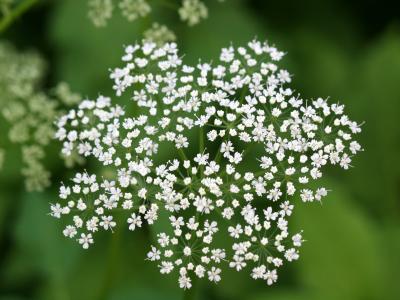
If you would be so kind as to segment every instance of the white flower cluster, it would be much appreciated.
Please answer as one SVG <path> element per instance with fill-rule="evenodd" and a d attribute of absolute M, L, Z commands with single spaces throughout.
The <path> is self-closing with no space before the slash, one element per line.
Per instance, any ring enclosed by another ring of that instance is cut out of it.
<path fill-rule="evenodd" d="M 320 98 L 308 101 L 293 93 L 287 84 L 291 82 L 290 74 L 276 65 L 285 54 L 268 43 L 253 40 L 244 47 L 229 47 L 222 49 L 219 60 L 213 64 L 201 62 L 193 66 L 184 64 L 174 43 L 161 46 L 148 42 L 127 46 L 122 59 L 124 66 L 113 70 L 110 75 L 117 96 L 130 95 L 133 102 L 124 104 L 124 108 L 111 102 L 110 98 L 100 96 L 95 100 L 84 100 L 79 106 L 58 120 L 56 137 L 63 143 L 62 154 L 92 157 L 112 171 L 110 177 L 99 180 L 93 175 L 79 173 L 72 179 L 72 185 L 61 185 L 60 202 L 51 205 L 51 214 L 58 218 L 69 215 L 72 221 L 65 227 L 64 235 L 77 240 L 86 249 L 92 244 L 94 233 L 102 229 L 113 230 L 118 224 L 114 221 L 116 214 L 125 212 L 127 216 L 125 227 L 132 230 L 158 221 L 158 211 L 168 212 L 170 227 L 156 234 L 156 242 L 148 252 L 147 259 L 156 262 L 162 274 L 179 272 L 179 287 L 190 288 L 194 277 L 205 278 L 213 282 L 221 281 L 221 271 L 224 264 L 237 271 L 246 270 L 253 279 L 262 279 L 269 285 L 277 280 L 277 270 L 286 262 L 297 260 L 303 239 L 301 232 L 290 233 L 289 220 L 298 198 L 305 202 L 319 201 L 328 193 L 325 188 L 311 189 L 309 183 L 322 177 L 323 166 L 336 164 L 346 170 L 350 167 L 352 156 L 362 149 L 353 137 L 361 128 L 344 114 L 344 106 Z"/>
<path fill-rule="evenodd" d="M 208 17 L 208 10 L 206 5 L 200 0 L 182 0 L 181 7 L 175 6 L 175 3 L 167 1 L 161 1 L 156 3 L 165 9 L 171 9 L 177 12 L 181 20 L 191 26 L 195 25 Z M 114 4 L 112 0 L 88 0 L 88 16 L 94 25 L 98 27 L 102 27 L 106 26 L 109 20 L 113 16 Z M 118 7 L 120 10 L 122 15 L 129 21 L 134 21 L 140 18 L 146 17 L 153 10 L 148 0 L 118 0 Z"/>
<path fill-rule="evenodd" d="M 45 156 L 44 149 L 52 140 L 54 135 L 53 126 L 54 119 L 59 115 L 62 104 L 71 105 L 79 102 L 80 96 L 71 92 L 66 84 L 62 83 L 54 89 L 54 95 L 49 95 L 40 89 L 40 82 L 44 76 L 44 62 L 38 54 L 30 52 L 19 53 L 8 43 L 0 41 L 0 124 L 4 135 L 8 128 L 8 136 L 11 143 L 20 145 L 23 165 L 21 172 L 25 177 L 25 183 L 27 190 L 41 190 L 50 184 L 49 178 L 50 174 L 41 161 Z"/>
<path fill-rule="evenodd" d="M 88 14 L 89 17 L 95 26 L 100 27 L 106 26 L 108 21 L 113 15 L 114 5 L 112 0 L 89 0 L 88 5 L 89 9 Z M 141 17 L 147 16 L 151 11 L 151 7 L 146 0 L 119 0 L 118 5 L 121 11 L 121 14 L 129 21 L 133 21 Z"/>
<path fill-rule="evenodd" d="M 114 7 L 112 1 L 113 0 L 89 0 L 88 3 L 88 16 L 95 26 L 100 27 L 106 26 L 108 21 L 112 16 L 113 11 Z"/>
<path fill-rule="evenodd" d="M 122 1 L 118 4 L 124 17 L 129 21 L 133 21 L 140 17 L 144 17 L 150 13 L 151 12 L 151 8 L 149 4 L 148 4 L 146 0 L 120 0 Z"/>
<path fill-rule="evenodd" d="M 197 24 L 202 20 L 200 19 L 204 19 L 208 17 L 208 10 L 204 3 L 202 1 L 198 0 L 183 0 L 182 5 L 182 7 L 178 10 L 181 20 L 187 22 L 189 26 L 192 26 Z"/>
<path fill-rule="evenodd" d="M 151 27 L 148 29 L 144 31 L 143 36 L 145 41 L 149 42 L 153 42 L 160 46 L 168 42 L 173 42 L 177 39 L 176 38 L 175 34 L 164 25 L 161 25 L 157 23 L 153 23 Z"/>

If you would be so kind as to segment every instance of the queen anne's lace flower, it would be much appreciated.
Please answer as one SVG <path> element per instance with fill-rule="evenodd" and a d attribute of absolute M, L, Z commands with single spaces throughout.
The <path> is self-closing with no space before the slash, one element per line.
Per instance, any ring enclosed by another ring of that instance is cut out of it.
<path fill-rule="evenodd" d="M 192 26 L 197 24 L 203 19 L 207 18 L 208 14 L 208 10 L 204 3 L 202 1 L 198 0 L 183 0 L 182 5 L 183 6 L 179 9 L 179 13 L 181 20 L 187 22 L 189 26 Z"/>
<path fill-rule="evenodd" d="M 151 2 L 147 0 L 119 0 L 113 2 L 112 0 L 88 0 L 88 16 L 94 25 L 98 27 L 104 27 L 112 16 L 113 14 L 115 2 L 116 2 L 123 16 L 129 21 L 134 21 L 140 18 L 146 17 L 152 10 Z M 175 3 L 165 1 L 161 1 L 156 4 L 160 6 L 164 9 L 173 9 L 178 13 L 181 20 L 191 26 L 195 25 L 208 17 L 208 10 L 206 5 L 201 0 L 183 0 L 180 7 L 176 6 Z M 164 27 L 152 26 L 152 32 L 159 30 L 158 36 L 160 36 L 165 29 Z"/>
<path fill-rule="evenodd" d="M 10 45 L 4 42 L 0 42 L 0 89 L 1 93 L 0 102 L 0 115 L 9 126 L 8 135 L 11 142 L 16 144 L 21 145 L 22 159 L 23 163 L 22 174 L 26 177 L 25 184 L 28 190 L 41 190 L 50 184 L 49 178 L 50 174 L 46 169 L 41 162 L 45 155 L 43 150 L 50 142 L 54 136 L 53 125 L 54 119 L 60 114 L 59 109 L 61 102 L 69 105 L 78 103 L 80 98 L 78 95 L 71 93 L 66 85 L 62 84 L 63 88 L 62 92 L 59 87 L 55 88 L 55 93 L 54 98 L 45 93 L 39 89 L 40 82 L 44 74 L 44 62 L 36 53 L 19 53 Z"/>
<path fill-rule="evenodd" d="M 140 17 L 144 17 L 148 14 L 150 13 L 151 9 L 150 5 L 148 4 L 146 0 L 122 0 L 119 4 L 119 6 L 123 15 L 125 16 L 128 21 L 133 21 Z"/>
<path fill-rule="evenodd" d="M 100 27 L 102 27 L 106 26 L 108 21 L 112 16 L 113 11 L 114 7 L 112 1 L 113 0 L 89 0 L 88 3 L 89 10 L 88 11 L 88 16 L 95 26 Z"/>
<path fill-rule="evenodd" d="M 148 29 L 144 32 L 143 37 L 144 35 L 144 40 L 148 42 L 153 42 L 160 46 L 168 42 L 172 42 L 176 40 L 176 38 L 175 34 L 164 25 L 161 25 L 157 23 L 153 23 L 151 28 Z"/>
<path fill-rule="evenodd" d="M 110 177 L 99 180 L 93 174 L 77 173 L 71 186 L 62 185 L 60 189 L 60 203 L 51 204 L 51 214 L 56 217 L 71 215 L 71 223 L 65 227 L 64 235 L 77 240 L 86 250 L 93 241 L 93 236 L 99 229 L 112 230 L 119 225 L 113 219 L 118 210 L 126 211 L 127 219 L 125 226 L 133 230 L 158 221 L 158 211 L 163 210 L 169 214 L 170 227 L 163 227 L 147 256 L 148 260 L 156 262 L 162 274 L 179 272 L 179 287 L 190 288 L 194 277 L 205 278 L 213 282 L 220 282 L 222 266 L 226 265 L 237 271 L 246 271 L 252 278 L 264 280 L 269 286 L 277 280 L 279 268 L 285 263 L 299 259 L 299 248 L 303 242 L 302 233 L 290 233 L 289 221 L 297 198 L 304 202 L 319 201 L 327 194 L 327 188 L 312 189 L 309 183 L 322 177 L 323 167 L 327 165 L 338 165 L 345 169 L 350 167 L 352 156 L 362 149 L 353 137 L 361 128 L 344 114 L 344 106 L 336 103 L 330 104 L 322 98 L 306 101 L 286 86 L 291 82 L 290 74 L 276 65 L 285 54 L 268 43 L 255 40 L 242 47 L 229 47 L 222 49 L 219 60 L 213 64 L 201 62 L 193 66 L 184 64 L 174 43 L 159 46 L 150 42 L 128 46 L 122 58 L 124 65 L 113 70 L 110 75 L 117 96 L 128 93 L 132 98 L 132 103 L 123 107 L 113 104 L 110 98 L 100 96 L 95 100 L 85 100 L 77 107 L 59 119 L 56 136 L 63 144 L 62 154 L 96 158 L 101 164 L 114 171 Z M 226 238 L 231 242 L 226 247 Z"/>

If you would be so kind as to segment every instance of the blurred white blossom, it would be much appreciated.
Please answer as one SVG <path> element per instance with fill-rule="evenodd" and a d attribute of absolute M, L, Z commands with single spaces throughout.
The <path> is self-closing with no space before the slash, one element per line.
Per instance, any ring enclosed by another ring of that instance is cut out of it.
<path fill-rule="evenodd" d="M 88 3 L 89 10 L 88 11 L 88 15 L 93 24 L 98 27 L 102 27 L 106 26 L 108 21 L 112 16 L 113 11 L 114 7 L 112 1 L 113 0 L 89 0 Z"/>
<path fill-rule="evenodd" d="M 179 14 L 182 21 L 187 22 L 188 25 L 191 26 L 198 24 L 201 20 L 207 18 L 208 14 L 208 10 L 204 3 L 202 1 L 198 0 L 183 0 L 182 5 L 182 6 L 179 10 Z"/>
<path fill-rule="evenodd" d="M 19 53 L 9 44 L 5 42 L 0 42 L 0 89 L 1 93 L 0 102 L 0 113 L 1 121 L 7 123 L 8 131 L 8 137 L 11 142 L 21 146 L 21 150 L 23 166 L 21 172 L 26 178 L 25 183 L 27 190 L 41 190 L 50 184 L 49 178 L 50 174 L 43 165 L 42 161 L 45 156 L 44 148 L 51 142 L 54 135 L 53 123 L 55 119 L 61 112 L 61 101 L 69 105 L 76 104 L 81 97 L 69 91 L 68 87 L 64 83 L 62 89 L 56 87 L 57 94 L 52 97 L 44 92 L 40 89 L 41 81 L 44 75 L 45 64 L 41 57 L 33 52 Z"/>
<path fill-rule="evenodd" d="M 145 31 L 144 32 L 143 37 L 144 35 L 144 40 L 148 42 L 153 42 L 160 46 L 168 42 L 172 42 L 176 40 L 176 37 L 174 33 L 164 25 L 161 25 L 157 23 L 153 23 L 151 27 Z"/>
<path fill-rule="evenodd" d="M 149 15 L 152 11 L 152 6 L 158 6 L 162 9 L 168 9 L 176 11 L 182 21 L 186 23 L 190 26 L 196 25 L 208 17 L 208 9 L 204 2 L 200 0 L 182 0 L 178 7 L 174 1 L 166 0 L 153 2 L 149 0 L 88 0 L 88 15 L 93 24 L 98 27 L 102 27 L 106 26 L 108 21 L 112 18 L 114 10 L 114 6 L 117 5 L 123 17 L 129 21 L 134 21 L 140 18 L 143 18 Z M 162 32 L 163 28 L 162 26 L 158 28 Z M 153 27 L 153 31 L 157 29 Z M 219 0 L 220 3 L 224 1 Z"/>
<path fill-rule="evenodd" d="M 123 16 L 129 21 L 133 21 L 140 17 L 144 17 L 150 13 L 151 12 L 151 8 L 147 1 L 145 0 L 121 0 L 119 4 L 119 9 L 120 7 Z"/>

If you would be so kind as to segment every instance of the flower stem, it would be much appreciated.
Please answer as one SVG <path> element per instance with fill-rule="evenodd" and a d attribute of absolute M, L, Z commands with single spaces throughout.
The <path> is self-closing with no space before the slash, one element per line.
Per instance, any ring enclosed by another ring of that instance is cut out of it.
<path fill-rule="evenodd" d="M 205 146 L 204 145 L 204 128 L 202 127 L 200 127 L 199 132 L 199 153 L 204 153 Z M 204 172 L 204 166 L 200 166 L 200 175 L 202 176 Z"/>
<path fill-rule="evenodd" d="M 0 20 L 0 33 L 5 31 L 11 24 L 26 12 L 40 0 L 25 0 L 21 2 L 18 5 Z"/>
<path fill-rule="evenodd" d="M 200 127 L 199 134 L 199 149 L 200 153 L 204 153 L 203 152 L 205 148 L 204 143 L 204 128 L 202 127 Z"/>

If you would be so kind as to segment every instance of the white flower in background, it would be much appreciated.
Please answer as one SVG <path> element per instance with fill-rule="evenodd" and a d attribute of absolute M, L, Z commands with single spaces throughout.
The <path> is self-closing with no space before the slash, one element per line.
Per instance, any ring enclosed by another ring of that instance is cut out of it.
<path fill-rule="evenodd" d="M 181 8 L 179 8 L 179 14 L 182 21 L 187 22 L 188 25 L 191 26 L 198 24 L 201 20 L 202 19 L 204 19 L 208 17 L 208 10 L 204 3 L 202 1 L 198 0 L 183 0 Z"/>
<path fill-rule="evenodd" d="M 63 143 L 62 154 L 92 157 L 112 172 L 100 180 L 94 175 L 79 172 L 73 179 L 73 185 L 60 187 L 60 202 L 51 205 L 51 214 L 57 218 L 71 217 L 63 234 L 75 239 L 86 248 L 93 242 L 94 235 L 101 229 L 108 230 L 120 225 L 132 230 L 158 222 L 160 210 L 169 215 L 169 227 L 164 225 L 146 259 L 156 262 L 162 274 L 178 272 L 180 288 L 191 288 L 194 277 L 204 278 L 216 283 L 223 279 L 222 269 L 226 265 L 234 270 L 247 272 L 253 279 L 263 280 L 269 285 L 277 281 L 279 268 L 285 263 L 299 259 L 299 248 L 303 243 L 302 233 L 292 233 L 289 221 L 296 203 L 318 201 L 328 194 L 325 187 L 312 189 L 310 183 L 322 177 L 324 166 L 337 165 L 346 170 L 350 166 L 352 158 L 362 148 L 352 137 L 361 131 L 359 126 L 344 114 L 344 105 L 332 104 L 321 98 L 308 101 L 293 93 L 287 85 L 291 80 L 289 73 L 276 65 L 284 54 L 269 43 L 255 40 L 242 47 L 230 47 L 222 49 L 219 59 L 212 64 L 203 62 L 193 65 L 185 64 L 178 52 L 177 45 L 172 43 L 161 46 L 148 42 L 127 46 L 122 59 L 123 65 L 110 73 L 116 95 L 129 95 L 132 101 L 121 106 L 112 103 L 111 98 L 100 96 L 95 100 L 86 100 L 58 120 L 56 137 Z M 126 224 L 117 224 L 113 215 L 126 211 Z"/>
<path fill-rule="evenodd" d="M 151 10 L 150 6 L 146 0 L 123 0 L 119 2 L 119 7 L 121 10 L 123 16 L 129 21 L 133 21 L 140 17 L 144 17 L 148 14 L 149 14 Z"/>
<path fill-rule="evenodd" d="M 95 26 L 99 27 L 103 27 L 106 26 L 108 21 L 112 16 L 113 11 L 114 7 L 112 1 L 113 0 L 89 0 L 88 3 L 88 16 Z"/>
<path fill-rule="evenodd" d="M 46 187 L 50 184 L 50 174 L 41 161 L 45 158 L 45 148 L 51 141 L 54 135 L 53 126 L 54 119 L 61 114 L 61 106 L 79 103 L 80 96 L 71 92 L 65 82 L 59 85 L 48 94 L 40 89 L 41 81 L 44 76 L 45 64 L 41 57 L 34 52 L 19 53 L 8 43 L 0 41 L 0 118 L 1 126 L 5 126 L 4 121 L 8 124 L 8 137 L 11 143 L 19 145 L 21 151 L 23 164 L 21 172 L 25 177 L 25 187 L 31 191 L 39 191 Z M 67 159 L 72 162 L 72 155 Z"/>
<path fill-rule="evenodd" d="M 143 35 L 146 42 L 153 42 L 160 46 L 168 42 L 172 42 L 176 40 L 176 38 L 175 34 L 164 25 L 161 25 L 157 23 L 153 23 L 151 28 L 147 29 L 144 33 Z"/>
<path fill-rule="evenodd" d="M 165 11 L 165 9 L 174 10 L 179 16 L 181 21 L 185 22 L 187 25 L 192 26 L 197 24 L 208 17 L 208 9 L 204 2 L 200 0 L 182 0 L 179 7 L 175 3 L 167 1 L 161 1 L 153 3 L 148 0 L 88 0 L 88 17 L 96 27 L 103 27 L 107 25 L 108 21 L 112 18 L 114 10 L 114 5 L 117 5 L 120 10 L 122 16 L 127 20 L 131 22 L 141 18 L 147 17 L 152 11 L 152 6 L 158 6 Z M 159 43 L 159 39 L 165 34 L 169 36 L 164 40 L 169 41 L 174 41 L 174 33 L 172 32 L 164 26 L 154 25 L 158 23 L 153 23 L 152 27 L 146 30 L 147 34 L 143 36 L 147 40 L 156 36 L 157 38 L 155 42 Z M 224 1 L 219 0 L 220 3 Z"/>

